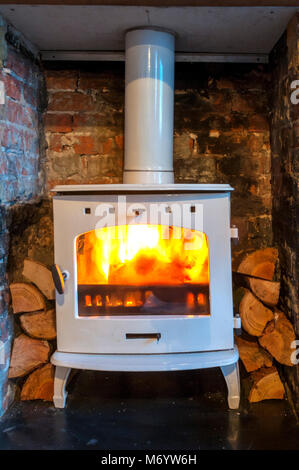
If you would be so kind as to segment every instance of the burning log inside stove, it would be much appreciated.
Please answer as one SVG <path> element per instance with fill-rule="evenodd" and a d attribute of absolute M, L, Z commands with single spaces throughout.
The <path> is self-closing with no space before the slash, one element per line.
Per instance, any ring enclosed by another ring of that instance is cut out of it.
<path fill-rule="evenodd" d="M 77 281 L 79 285 L 105 284 L 122 285 L 177 285 L 186 283 L 195 284 L 201 283 L 205 284 L 209 282 L 208 240 L 205 234 L 198 231 L 160 225 L 141 225 L 137 224 L 103 228 L 97 231 L 93 230 L 77 237 Z"/>
<path fill-rule="evenodd" d="M 79 236 L 77 240 L 77 262 L 78 300 L 79 316 L 134 314 L 187 314 L 209 314 L 209 282 L 208 241 L 206 235 L 198 231 L 159 225 L 126 225 L 128 226 L 106 227 L 99 232 L 91 231 Z"/>

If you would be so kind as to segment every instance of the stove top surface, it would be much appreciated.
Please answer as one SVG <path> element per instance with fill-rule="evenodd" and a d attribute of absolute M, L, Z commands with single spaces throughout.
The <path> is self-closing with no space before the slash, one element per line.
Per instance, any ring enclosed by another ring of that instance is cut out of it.
<path fill-rule="evenodd" d="M 83 184 L 81 185 L 59 185 L 54 187 L 50 192 L 65 193 L 105 193 L 109 192 L 118 193 L 124 193 L 139 192 L 143 193 L 152 192 L 170 192 L 174 193 L 181 192 L 226 192 L 235 190 L 228 184 L 163 184 L 159 185 L 151 184 Z"/>

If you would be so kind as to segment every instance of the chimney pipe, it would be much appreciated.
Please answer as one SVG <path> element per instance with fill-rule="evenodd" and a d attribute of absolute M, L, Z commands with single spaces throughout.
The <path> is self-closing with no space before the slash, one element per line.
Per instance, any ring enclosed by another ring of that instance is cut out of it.
<path fill-rule="evenodd" d="M 131 30 L 126 33 L 126 71 L 125 108 L 125 148 L 124 183 L 152 184 L 173 183 L 173 114 L 174 92 L 174 34 L 157 28 L 151 27 Z"/>

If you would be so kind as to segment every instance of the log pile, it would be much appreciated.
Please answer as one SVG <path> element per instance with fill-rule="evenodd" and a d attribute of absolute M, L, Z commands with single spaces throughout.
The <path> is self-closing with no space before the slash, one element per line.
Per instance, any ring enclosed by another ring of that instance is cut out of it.
<path fill-rule="evenodd" d="M 268 248 L 250 254 L 243 260 L 234 276 L 234 283 L 238 291 L 242 291 L 239 306 L 243 332 L 241 337 L 236 337 L 240 358 L 249 377 L 250 389 L 248 398 L 251 403 L 268 399 L 280 399 L 284 397 L 284 388 L 277 369 L 277 363 L 293 366 L 291 358 L 293 352 L 292 345 L 295 339 L 294 329 L 284 313 L 277 308 L 279 293 L 280 283 L 274 279 L 278 256 L 276 248 Z M 28 400 L 39 399 L 51 401 L 53 397 L 54 377 L 54 368 L 49 361 L 56 333 L 54 302 L 55 294 L 51 273 L 48 267 L 33 260 L 25 260 L 23 272 L 24 282 L 11 283 L 10 288 L 13 312 L 18 320 L 21 332 L 15 339 L 13 344 L 9 374 L 9 378 L 22 380 L 21 389 L 21 400 Z"/>
<path fill-rule="evenodd" d="M 54 368 L 49 361 L 53 347 L 51 343 L 56 337 L 56 324 L 54 304 L 55 290 L 50 269 L 41 263 L 29 259 L 24 261 L 23 275 L 26 282 L 11 283 L 10 288 L 12 304 L 12 310 L 18 320 L 21 332 L 14 340 L 11 357 L 9 373 L 9 379 L 22 379 L 20 400 L 29 400 L 40 399 L 52 402 L 54 387 Z"/>
<path fill-rule="evenodd" d="M 295 339 L 295 335 L 293 327 L 285 314 L 277 309 L 279 297 L 280 283 L 274 280 L 278 258 L 278 251 L 274 248 L 267 248 L 250 254 L 242 261 L 234 275 L 234 281 L 236 288 L 242 286 L 243 291 L 241 300 L 239 304 L 239 311 L 242 322 L 242 337 L 236 337 L 240 358 L 249 377 L 250 389 L 248 397 L 250 403 L 269 399 L 282 399 L 284 395 L 284 387 L 281 381 L 275 361 L 281 364 L 292 366 L 291 356 L 293 352 L 292 344 Z"/>
<path fill-rule="evenodd" d="M 276 367 L 270 367 L 268 368 L 263 368 L 257 371 L 252 373 L 251 377 L 252 381 L 252 384 L 249 395 L 249 402 L 258 402 L 267 399 L 284 399 L 284 387 L 281 381 Z"/>

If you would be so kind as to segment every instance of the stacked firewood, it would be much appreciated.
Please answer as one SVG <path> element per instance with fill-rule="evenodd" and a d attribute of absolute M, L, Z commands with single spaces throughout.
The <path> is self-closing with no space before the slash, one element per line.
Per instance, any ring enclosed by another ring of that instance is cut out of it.
<path fill-rule="evenodd" d="M 285 392 L 278 371 L 276 362 L 289 366 L 293 366 L 291 358 L 293 352 L 292 345 L 295 339 L 294 329 L 284 313 L 277 308 L 279 297 L 280 283 L 274 280 L 278 256 L 276 248 L 267 248 L 250 254 L 243 260 L 234 276 L 235 285 L 239 300 L 239 310 L 242 322 L 242 335 L 236 338 L 241 360 L 246 371 L 249 375 L 250 389 L 248 398 L 251 403 L 267 399 L 283 399 Z M 20 330 L 13 344 L 9 374 L 9 378 L 14 379 L 22 378 L 21 400 L 43 399 L 52 402 L 54 381 L 54 368 L 49 361 L 56 336 L 55 311 L 54 305 L 55 291 L 51 273 L 47 266 L 27 258 L 24 262 L 23 275 L 27 282 L 11 283 L 10 287 L 13 313 L 18 317 Z"/>
<path fill-rule="evenodd" d="M 295 333 L 292 325 L 284 313 L 277 308 L 279 298 L 280 282 L 273 280 L 277 270 L 278 252 L 274 247 L 253 252 L 242 261 L 234 278 L 241 300 L 239 304 L 239 311 L 241 318 L 243 331 L 241 336 L 236 338 L 240 357 L 245 369 L 249 374 L 249 393 L 248 398 L 250 402 L 256 402 L 267 399 L 283 399 L 285 392 L 284 388 L 274 361 L 289 366 L 293 366 L 291 359 L 293 350 L 291 345 L 295 339 Z"/>
<path fill-rule="evenodd" d="M 46 265 L 27 259 L 24 261 L 23 276 L 29 282 L 11 283 L 10 288 L 13 313 L 18 316 L 20 329 L 19 334 L 14 340 L 9 371 L 9 378 L 14 379 L 23 378 L 20 396 L 21 400 L 29 400 L 40 399 L 52 402 L 53 397 L 54 377 L 54 368 L 49 361 L 53 346 L 53 341 L 56 337 L 56 324 L 54 303 L 55 295 L 55 290 L 51 272 Z"/>

